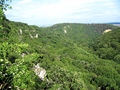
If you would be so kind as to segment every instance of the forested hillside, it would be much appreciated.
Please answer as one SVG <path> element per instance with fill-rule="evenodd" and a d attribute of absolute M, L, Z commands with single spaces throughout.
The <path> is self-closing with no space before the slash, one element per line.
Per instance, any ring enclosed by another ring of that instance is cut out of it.
<path fill-rule="evenodd" d="M 97 55 L 101 58 L 106 59 L 110 59 L 115 61 L 119 63 L 120 63 L 120 28 L 117 29 L 111 32 L 106 33 L 101 36 L 94 42 L 93 47 L 94 50 Z"/>
<path fill-rule="evenodd" d="M 86 24 L 68 23 L 58 24 L 48 27 L 44 28 L 19 22 L 10 21 L 4 17 L 0 22 L 0 89 L 3 90 L 119 90 L 120 88 L 120 33 L 120 29 L 116 26 L 105 24 Z M 106 30 L 109 30 L 109 32 L 105 33 Z M 0 13 L 0 15 L 5 16 Z"/>
<path fill-rule="evenodd" d="M 102 24 L 84 24 L 70 23 L 72 24 L 68 23 L 65 23 L 61 24 L 57 24 L 50 27 L 47 29 L 59 31 L 59 34 L 61 34 L 65 33 L 65 36 L 69 37 L 72 41 L 73 39 L 73 42 L 77 44 L 77 45 L 88 46 L 88 43 L 93 41 L 94 40 L 99 36 L 106 30 L 108 29 L 112 29 L 113 30 L 117 28 L 118 27 L 112 26 L 114 25 Z"/>
<path fill-rule="evenodd" d="M 60 24 L 45 28 L 41 28 L 36 26 L 30 26 L 26 24 L 18 22 L 8 21 L 10 20 L 4 20 L 1 24 L 3 25 L 3 29 L 1 29 L 1 42 L 1 52 L 0 56 L 1 60 L 1 71 L 2 69 L 1 74 L 2 75 L 1 80 L 1 85 L 5 85 L 1 89 L 9 88 L 9 86 L 14 89 L 18 88 L 23 89 L 32 89 L 34 86 L 34 89 L 50 89 L 52 90 L 60 88 L 61 89 L 74 89 L 74 90 L 78 89 L 93 90 L 98 89 L 98 88 L 102 90 L 105 89 L 116 89 L 116 90 L 120 88 L 119 83 L 120 82 L 118 78 L 120 78 L 119 71 L 119 69 L 120 65 L 115 62 L 111 60 L 106 60 L 98 58 L 96 55 L 92 54 L 92 52 L 89 47 L 88 47 L 92 40 L 96 39 L 101 35 L 102 35 L 100 38 L 104 37 L 104 35 L 107 35 L 106 39 L 110 38 L 110 36 L 115 37 L 112 35 L 108 35 L 110 34 L 117 33 L 116 38 L 116 43 L 120 44 L 119 43 L 119 29 L 114 31 L 114 29 L 118 28 L 111 25 L 97 24 L 84 25 L 82 24 Z M 33 68 L 38 62 L 40 66 L 41 67 L 45 69 L 47 73 L 47 77 L 46 77 L 48 81 L 44 80 L 44 81 L 40 80 L 34 73 L 34 70 L 30 69 Z M 112 29 L 113 31 L 103 34 L 104 30 L 106 30 L 107 29 Z M 5 79 L 10 78 L 10 81 Z M 102 42 L 103 40 L 97 39 Z M 32 82 L 34 83 L 27 83 L 29 82 L 33 81 Z M 18 83 L 18 80 L 20 80 L 20 83 Z M 99 47 L 96 43 L 95 45 Z M 21 73 L 25 71 L 25 73 Z M 105 58 L 108 59 L 110 58 Z"/>

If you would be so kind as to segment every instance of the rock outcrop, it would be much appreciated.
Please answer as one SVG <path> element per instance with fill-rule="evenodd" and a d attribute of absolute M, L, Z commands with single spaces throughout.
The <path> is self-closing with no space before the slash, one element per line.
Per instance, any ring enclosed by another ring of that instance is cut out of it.
<path fill-rule="evenodd" d="M 108 29 L 104 31 L 103 34 L 109 32 L 113 30 L 110 29 Z"/>
<path fill-rule="evenodd" d="M 37 76 L 38 76 L 43 82 L 45 78 L 47 74 L 46 75 L 46 70 L 39 66 L 39 64 L 35 65 L 34 71 Z"/>
<path fill-rule="evenodd" d="M 19 30 L 20 34 L 22 34 L 22 30 L 21 29 Z"/>
<path fill-rule="evenodd" d="M 38 38 L 38 34 L 37 35 L 36 33 L 35 38 Z"/>
<path fill-rule="evenodd" d="M 65 31 L 64 29 L 64 33 L 67 33 L 66 29 Z"/>

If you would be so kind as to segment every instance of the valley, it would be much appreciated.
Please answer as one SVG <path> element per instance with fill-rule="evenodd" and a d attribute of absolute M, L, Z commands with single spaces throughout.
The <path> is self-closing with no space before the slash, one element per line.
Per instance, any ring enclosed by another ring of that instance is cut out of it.
<path fill-rule="evenodd" d="M 10 87 L 14 89 L 24 89 L 31 90 L 34 88 L 35 90 L 39 89 L 54 90 L 60 89 L 65 90 L 94 90 L 98 89 L 101 90 L 112 89 L 117 90 L 120 88 L 119 84 L 120 80 L 117 78 L 120 78 L 120 73 L 119 69 L 120 67 L 119 63 L 120 57 L 119 59 L 120 45 L 120 29 L 116 26 L 111 25 L 107 24 L 88 24 L 68 23 L 58 24 L 48 27 L 44 28 L 32 25 L 30 26 L 24 23 L 19 22 L 15 22 L 7 20 L 4 20 L 1 24 L 3 25 L 3 29 L 1 29 L 0 42 L 1 43 L 0 48 L 0 53 L 1 62 L 0 60 L 2 76 L 0 80 L 0 84 L 5 86 L 1 89 L 8 89 L 10 85 Z M 46 79 L 41 79 L 35 73 L 41 73 L 44 72 L 43 77 Z M 32 69 L 35 65 L 39 65 L 37 71 L 39 71 L 34 73 L 34 69 Z M 104 30 L 112 30 L 104 34 L 103 35 Z M 11 77 L 10 81 L 6 79 Z M 5 77 L 4 74 L 8 74 Z M 4 82 L 8 84 L 4 84 Z"/>
<path fill-rule="evenodd" d="M 4 12 L 8 9 L 11 9 L 11 6 L 9 4 L 12 0 L 1 0 L 0 3 L 0 90 L 120 90 L 120 28 L 118 25 L 119 23 L 107 23 L 102 24 L 98 23 L 85 24 L 81 23 L 61 23 L 55 24 L 51 26 L 45 27 L 40 27 L 35 25 L 42 23 L 46 25 L 50 23 L 51 24 L 57 22 L 56 18 L 60 20 L 60 23 L 64 18 L 63 22 L 68 22 L 65 20 L 70 20 L 69 22 L 73 21 L 78 22 L 85 21 L 98 22 L 96 21 L 103 22 L 116 20 L 119 14 L 116 10 L 116 7 L 114 7 L 118 3 L 110 3 L 102 0 L 104 2 L 100 5 L 101 11 L 98 7 L 101 0 L 95 1 L 94 0 L 87 2 L 88 1 L 79 2 L 79 0 L 76 2 L 71 0 L 68 5 L 68 1 L 64 0 L 60 1 L 59 3 L 50 1 L 44 2 L 28 0 L 15 1 L 11 4 L 16 7 L 14 7 L 11 15 L 10 12 Z M 26 23 L 21 23 L 27 21 L 30 23 L 34 23 L 34 25 L 29 25 Z M 20 20 L 20 19 L 24 20 L 21 22 L 15 22 L 16 19 Z M 14 20 L 13 21 L 7 18 L 6 15 Z M 113 7 L 109 7 L 109 5 L 114 5 Z M 110 12 L 111 10 L 115 11 L 116 12 Z M 87 7 L 82 7 L 85 5 Z M 55 6 L 57 8 L 52 8 Z M 100 10 L 98 13 L 98 9 Z"/>

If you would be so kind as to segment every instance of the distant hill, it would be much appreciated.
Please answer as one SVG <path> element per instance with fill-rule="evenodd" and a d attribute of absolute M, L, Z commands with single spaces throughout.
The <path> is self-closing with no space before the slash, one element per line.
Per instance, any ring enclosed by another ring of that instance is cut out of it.
<path fill-rule="evenodd" d="M 120 27 L 120 24 L 114 24 L 112 25 Z"/>
<path fill-rule="evenodd" d="M 112 24 L 112 25 L 120 27 L 120 22 L 112 22 L 107 24 Z"/>
<path fill-rule="evenodd" d="M 109 22 L 111 23 L 107 23 L 110 24 L 120 24 L 120 22 Z"/>
<path fill-rule="evenodd" d="M 60 33 L 65 35 L 66 37 L 71 39 L 72 40 L 74 41 L 72 42 L 79 44 L 77 45 L 81 45 L 85 46 L 89 44 L 86 44 L 94 40 L 102 34 L 105 30 L 109 29 L 113 30 L 117 28 L 118 27 L 112 26 L 114 25 L 104 24 L 85 24 L 71 23 L 64 23 L 62 24 L 57 24 L 47 28 L 47 29 L 51 30 L 55 32 L 58 32 L 60 35 Z M 67 33 L 64 33 L 65 32 Z"/>

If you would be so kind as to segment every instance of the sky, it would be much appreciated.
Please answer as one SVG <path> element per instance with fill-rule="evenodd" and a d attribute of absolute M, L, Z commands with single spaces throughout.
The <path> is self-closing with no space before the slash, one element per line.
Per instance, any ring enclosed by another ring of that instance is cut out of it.
<path fill-rule="evenodd" d="M 116 22 L 120 22 L 120 0 L 11 0 L 13 1 L 9 4 L 12 6 L 12 9 L 5 12 L 6 17 L 10 20 L 14 21 L 28 23 L 26 24 L 32 25 L 43 26 L 47 26 L 59 23 L 101 23 Z"/>

